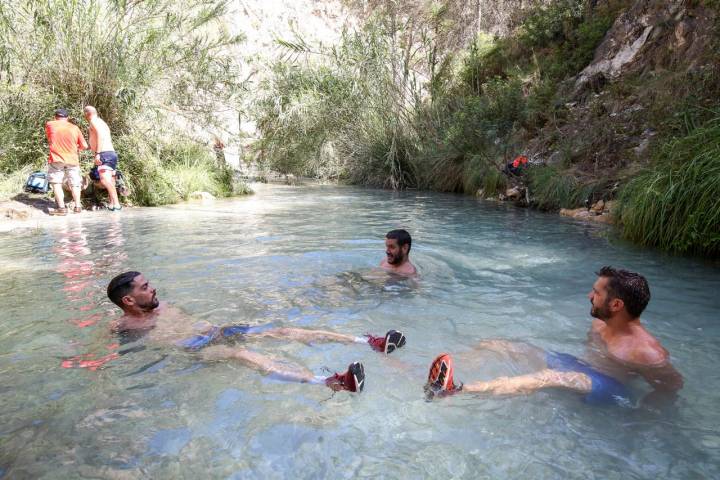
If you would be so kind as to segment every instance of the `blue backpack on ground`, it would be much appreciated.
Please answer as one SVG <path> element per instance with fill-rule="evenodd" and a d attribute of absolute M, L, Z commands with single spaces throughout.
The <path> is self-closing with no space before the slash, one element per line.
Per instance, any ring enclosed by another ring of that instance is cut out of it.
<path fill-rule="evenodd" d="M 38 171 L 31 173 L 26 182 L 24 190 L 31 193 L 48 193 L 49 187 L 48 176 L 46 172 Z"/>

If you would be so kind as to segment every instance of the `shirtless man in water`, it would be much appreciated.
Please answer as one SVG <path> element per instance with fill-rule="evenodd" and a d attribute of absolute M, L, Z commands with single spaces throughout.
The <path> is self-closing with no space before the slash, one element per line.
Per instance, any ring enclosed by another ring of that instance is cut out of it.
<path fill-rule="evenodd" d="M 406 230 L 400 229 L 390 231 L 386 235 L 385 243 L 386 249 L 386 257 L 381 262 L 380 267 L 389 272 L 405 276 L 411 276 L 417 273 L 415 266 L 410 262 L 409 255 L 412 243 L 410 234 Z"/>
<path fill-rule="evenodd" d="M 653 387 L 654 393 L 679 391 L 683 385 L 683 379 L 670 362 L 669 354 L 641 323 L 640 316 L 651 299 L 647 279 L 636 273 L 603 266 L 588 296 L 591 303 L 591 314 L 594 318 L 589 334 L 590 352 L 587 363 L 569 354 L 548 352 L 528 344 L 496 340 L 481 342 L 480 347 L 513 357 L 526 359 L 538 369 L 534 373 L 513 377 L 502 377 L 487 381 L 456 385 L 453 378 L 453 359 L 447 354 L 439 355 L 431 365 L 426 392 L 431 396 L 456 392 L 502 395 L 527 394 L 546 388 L 562 388 L 581 393 L 588 403 L 608 403 L 629 404 L 630 396 L 622 382 L 634 375 L 640 375 Z"/>
<path fill-rule="evenodd" d="M 370 335 L 359 337 L 326 331 L 291 328 L 276 328 L 269 325 L 248 326 L 238 325 L 215 326 L 207 322 L 194 322 L 179 310 L 159 301 L 156 290 L 140 272 L 129 271 L 116 276 L 108 285 L 107 292 L 109 299 L 123 310 L 124 314 L 110 325 L 115 333 L 131 336 L 146 335 L 150 340 L 177 345 L 189 351 L 199 351 L 207 360 L 231 359 L 236 360 L 255 370 L 287 380 L 305 383 L 325 385 L 334 390 L 362 391 L 365 378 L 363 365 L 358 362 L 352 363 L 345 373 L 327 377 L 315 376 L 308 368 L 284 365 L 264 355 L 256 353 L 232 344 L 232 340 L 240 339 L 246 336 L 256 338 L 268 337 L 293 340 L 307 343 L 320 342 L 365 343 L 375 350 L 388 354 L 404 345 L 406 340 L 402 333 L 391 329 L 383 338 Z"/>

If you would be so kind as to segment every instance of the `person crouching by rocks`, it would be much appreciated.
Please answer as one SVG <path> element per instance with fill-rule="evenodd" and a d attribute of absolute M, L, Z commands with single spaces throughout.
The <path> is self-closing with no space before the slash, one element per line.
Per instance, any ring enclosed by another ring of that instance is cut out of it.
<path fill-rule="evenodd" d="M 48 212 L 52 215 L 68 215 L 64 200 L 63 182 L 67 180 L 70 185 L 74 204 L 74 212 L 79 214 L 82 210 L 80 196 L 82 181 L 79 164 L 79 150 L 87 150 L 88 146 L 79 128 L 68 120 L 68 111 L 61 108 L 55 111 L 54 119 L 46 123 L 45 128 L 49 148 L 48 167 L 48 177 L 54 193 L 57 208 Z"/>
<path fill-rule="evenodd" d="M 520 176 L 523 172 L 528 163 L 528 158 L 524 155 L 519 155 L 511 162 L 507 163 L 502 172 L 509 176 Z"/>
<path fill-rule="evenodd" d="M 99 182 L 108 192 L 109 201 L 108 210 L 113 211 L 120 211 L 122 207 L 119 201 L 115 180 L 118 158 L 113 146 L 109 126 L 98 115 L 96 109 L 89 105 L 84 108 L 84 115 L 89 124 L 89 131 L 90 149 L 95 153 L 95 166 L 91 169 L 90 174 L 91 179 Z"/>

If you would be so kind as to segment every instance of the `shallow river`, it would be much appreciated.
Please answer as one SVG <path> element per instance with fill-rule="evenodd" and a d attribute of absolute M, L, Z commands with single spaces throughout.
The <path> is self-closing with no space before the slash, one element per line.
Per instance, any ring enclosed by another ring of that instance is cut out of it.
<path fill-rule="evenodd" d="M 616 241 L 604 227 L 580 224 L 554 216 L 454 195 L 376 191 L 337 187 L 262 187 L 256 195 L 213 203 L 96 213 L 54 219 L 49 227 L 0 235 L 0 478 L 603 478 L 720 478 L 720 266 L 699 260 L 671 257 Z M 649 279 L 653 298 L 642 319 L 671 353 L 674 365 L 685 376 L 685 386 L 675 404 L 648 407 L 639 400 L 648 389 L 641 383 L 632 386 L 638 400 L 631 408 L 590 406 L 570 392 L 548 391 L 525 397 L 491 398 L 462 395 L 426 402 L 422 390 L 430 360 L 443 350 L 469 358 L 456 363 L 456 378 L 465 382 L 524 372 L 523 366 L 473 348 L 482 339 L 504 337 L 582 356 L 590 323 L 588 293 L 599 267 L 608 264 L 639 271 Z M 333 393 L 323 386 L 281 382 L 232 362 L 204 363 L 197 354 L 141 341 L 120 346 L 107 327 L 119 310 L 105 297 L 106 284 L 117 272 L 139 269 L 158 287 L 158 296 L 200 320 L 319 328 L 356 335 L 402 329 L 409 342 L 387 358 L 360 344 L 304 344 L 274 340 L 249 340 L 242 346 L 312 370 L 317 376 L 344 369 L 351 361 L 362 360 L 368 377 L 363 394 Z M 384 254 L 384 232 L 402 226 L 413 234 L 412 259 L 421 273 L 417 282 L 400 281 L 374 271 Z"/>

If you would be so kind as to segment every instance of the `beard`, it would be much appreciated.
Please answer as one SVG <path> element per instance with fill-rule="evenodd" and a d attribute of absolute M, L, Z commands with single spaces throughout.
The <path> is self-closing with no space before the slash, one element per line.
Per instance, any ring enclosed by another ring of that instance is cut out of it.
<path fill-rule="evenodd" d="M 152 299 L 148 302 L 143 304 L 138 304 L 138 307 L 145 311 L 149 311 L 153 310 L 159 306 L 159 301 L 156 295 L 153 295 Z"/>
<path fill-rule="evenodd" d="M 387 254 L 386 253 L 388 263 L 392 265 L 397 265 L 401 264 L 404 260 L 404 255 L 400 251 L 397 255 Z"/>
<path fill-rule="evenodd" d="M 609 301 L 606 301 L 603 305 L 599 306 L 591 305 L 591 309 L 590 313 L 592 317 L 599 319 L 603 321 L 607 321 L 611 316 L 609 305 Z"/>

